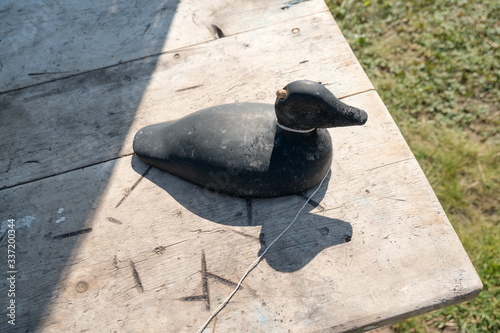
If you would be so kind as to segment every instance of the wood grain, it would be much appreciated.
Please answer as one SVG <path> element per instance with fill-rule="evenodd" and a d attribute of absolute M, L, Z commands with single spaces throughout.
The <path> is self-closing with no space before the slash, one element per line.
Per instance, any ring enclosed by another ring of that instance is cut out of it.
<path fill-rule="evenodd" d="M 218 39 L 217 28 L 226 37 L 328 10 L 322 1 L 293 1 L 294 5 L 287 5 L 286 1 L 279 0 L 241 1 L 236 2 L 226 1 L 163 0 L 118 2 L 109 0 L 63 1 L 53 0 L 4 1 L 0 5 L 0 48 L 2 52 L 0 71 L 0 92 L 8 91 L 119 64 L 183 47 Z"/>
<path fill-rule="evenodd" d="M 19 230 L 18 243 L 26 245 L 31 258 L 22 262 L 23 279 L 19 286 L 24 292 L 18 302 L 27 305 L 26 312 L 40 306 L 49 309 L 41 317 L 37 330 L 49 332 L 64 329 L 75 331 L 104 327 L 110 330 L 188 332 L 197 330 L 215 307 L 228 295 L 247 267 L 258 255 L 290 222 L 305 200 L 302 195 L 272 199 L 244 200 L 211 193 L 154 168 L 147 172 L 149 167 L 132 156 L 1 191 L 2 208 L 20 215 L 36 215 L 36 225 Z M 300 332 L 340 332 L 374 327 L 468 299 L 479 293 L 481 283 L 426 179 L 376 92 L 372 91 L 347 98 L 345 102 L 366 109 L 370 118 L 366 126 L 331 130 L 336 150 L 331 175 L 293 228 L 281 239 L 249 277 L 233 300 L 219 315 L 215 323 L 217 331 Z M 74 193 L 76 187 L 90 193 L 108 178 L 108 185 L 94 202 L 86 202 L 84 194 L 69 199 L 64 193 Z M 53 236 L 92 227 L 92 232 L 60 239 Z M 66 222 L 55 223 L 60 207 L 65 207 Z M 65 245 L 78 240 L 73 252 L 64 251 Z M 56 197 L 45 198 L 34 193 L 61 193 Z M 49 285 L 63 269 L 57 285 Z M 88 207 L 95 207 L 83 222 Z M 31 327 L 28 320 L 22 327 Z"/>
<path fill-rule="evenodd" d="M 212 193 L 146 165 L 132 155 L 131 142 L 136 131 L 143 126 L 180 117 L 209 106 L 233 102 L 274 102 L 274 91 L 299 78 L 321 81 L 339 98 L 368 112 L 370 120 L 362 127 L 331 129 L 335 149 L 331 173 L 289 232 L 275 244 L 248 277 L 234 298 L 209 326 L 205 332 L 361 332 L 475 297 L 483 286 L 427 180 L 395 124 L 321 0 L 217 1 L 206 2 L 161 0 L 144 2 L 30 0 L 0 4 L 0 221 L 0 250 L 7 254 L 6 232 L 9 218 L 16 221 L 16 330 L 50 332 L 68 331 L 195 332 L 233 288 L 252 261 L 283 231 L 312 192 L 274 199 L 245 200 Z M 6 305 L 1 303 L 0 331 L 13 328 L 6 323 Z M 0 284 L 0 295 L 7 295 L 7 279 Z M 7 267 L 7 255 L 0 255 L 0 267 Z"/>
<path fill-rule="evenodd" d="M 102 162 L 132 153 L 131 141 L 135 132 L 143 126 L 163 120 L 174 119 L 203 108 L 224 103 L 256 101 L 274 104 L 275 90 L 294 80 L 306 78 L 323 82 L 340 98 L 373 88 L 329 13 L 320 13 L 228 37 L 180 49 L 157 56 L 135 61 L 0 95 L 0 118 L 3 125 L 0 140 L 3 144 L 0 154 L 0 188 L 8 187 Z M 290 53 L 290 43 L 309 46 Z"/>

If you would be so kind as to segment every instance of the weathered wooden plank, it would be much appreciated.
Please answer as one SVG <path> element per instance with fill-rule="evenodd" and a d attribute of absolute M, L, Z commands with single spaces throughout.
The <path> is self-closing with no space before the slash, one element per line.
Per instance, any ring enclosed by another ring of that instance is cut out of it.
<path fill-rule="evenodd" d="M 244 200 L 211 193 L 146 165 L 131 156 L 0 191 L 0 219 L 32 217 L 37 220 L 18 231 L 17 242 L 25 256 L 19 263 L 19 328 L 45 332 L 92 330 L 104 327 L 109 331 L 194 332 L 228 294 L 251 262 L 291 221 L 305 200 L 301 195 L 272 199 Z M 221 332 L 337 332 L 368 329 L 473 297 L 481 288 L 481 282 L 419 166 L 376 92 L 372 91 L 346 98 L 347 103 L 366 109 L 370 119 L 364 127 L 331 129 L 335 150 L 331 175 L 297 222 L 243 283 L 243 287 L 207 330 Z M 71 237 L 68 233 L 89 228 L 91 232 Z"/>
<path fill-rule="evenodd" d="M 17 1 L 11 0 L 0 3 L 0 92 L 19 88 L 104 67 L 219 38 L 223 35 L 228 36 L 328 10 L 322 1 L 294 1 L 289 4 L 284 0 L 248 1 L 215 1 L 173 0 L 129 1 L 123 2 L 95 0 L 79 1 L 40 0 Z"/>
<path fill-rule="evenodd" d="M 112 159 L 131 152 L 131 140 L 134 133 L 143 126 L 163 120 L 174 119 L 205 107 L 237 101 L 255 101 L 274 103 L 274 92 L 289 82 L 305 78 L 323 82 L 340 98 L 373 88 L 329 13 L 324 12 L 208 42 L 172 51 L 157 57 L 151 57 L 0 95 L 0 118 L 2 125 L 0 159 L 0 188 L 8 187 Z"/>

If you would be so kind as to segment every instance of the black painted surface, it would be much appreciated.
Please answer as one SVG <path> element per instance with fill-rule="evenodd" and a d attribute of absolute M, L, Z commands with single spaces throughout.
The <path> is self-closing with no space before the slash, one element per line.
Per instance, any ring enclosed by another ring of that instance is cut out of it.
<path fill-rule="evenodd" d="M 148 126 L 138 131 L 134 140 L 134 151 L 142 161 L 200 186 L 231 195 L 242 197 L 272 197 L 300 193 L 319 183 L 330 167 L 332 156 L 332 142 L 328 131 L 322 128 L 365 124 L 367 117 L 365 112 L 342 103 L 320 84 L 310 81 L 296 81 L 286 86 L 287 98 L 277 98 L 275 105 L 252 103 L 236 103 L 217 106 L 199 111 L 178 120 Z M 277 127 L 277 120 L 280 124 L 296 129 L 316 129 L 307 133 L 296 133 Z"/>

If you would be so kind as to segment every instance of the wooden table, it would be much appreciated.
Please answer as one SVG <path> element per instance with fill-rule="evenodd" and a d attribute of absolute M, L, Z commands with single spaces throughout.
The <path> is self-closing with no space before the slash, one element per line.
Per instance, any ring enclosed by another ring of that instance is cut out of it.
<path fill-rule="evenodd" d="M 247 278 L 234 298 L 209 325 L 205 332 L 334 332 L 367 330 L 475 297 L 483 286 L 422 171 L 384 105 L 353 54 L 322 0 L 211 1 L 163 0 L 118 2 L 109 0 L 46 1 L 4 1 L 0 6 L 0 153 L 1 289 L 0 330 L 55 332 L 195 332 L 234 287 L 251 262 L 288 225 L 312 191 L 301 195 L 270 199 L 246 200 L 211 193 L 146 165 L 133 156 L 131 142 L 136 130 L 146 125 L 183 116 L 202 108 L 228 102 L 274 102 L 274 91 L 299 78 L 319 81 L 345 102 L 368 111 L 369 119 L 365 126 L 330 130 L 334 143 L 334 159 L 329 177 L 294 225 Z M 8 324 L 11 302 L 15 301 L 15 326 Z M 7 262 L 9 245 L 15 242 L 14 262 Z M 14 286 L 15 296 L 7 296 Z"/>

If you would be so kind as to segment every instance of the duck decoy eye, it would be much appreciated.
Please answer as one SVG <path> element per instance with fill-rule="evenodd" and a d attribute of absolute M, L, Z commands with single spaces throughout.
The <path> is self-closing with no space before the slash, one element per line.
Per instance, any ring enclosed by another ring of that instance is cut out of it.
<path fill-rule="evenodd" d="M 287 96 L 287 91 L 283 89 L 278 89 L 276 92 L 277 97 L 281 99 L 285 99 Z"/>

